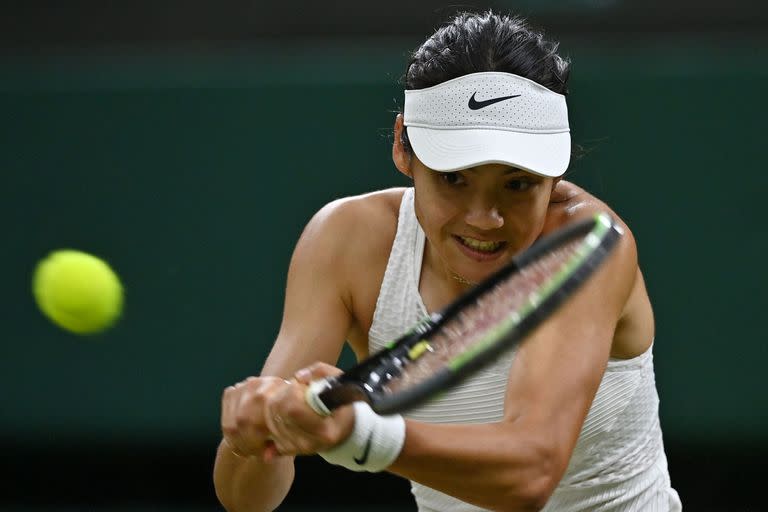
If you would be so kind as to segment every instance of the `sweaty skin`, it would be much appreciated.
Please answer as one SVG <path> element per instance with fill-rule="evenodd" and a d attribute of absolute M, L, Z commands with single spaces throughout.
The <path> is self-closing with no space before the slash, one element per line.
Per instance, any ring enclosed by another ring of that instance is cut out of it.
<path fill-rule="evenodd" d="M 539 237 L 576 220 L 607 210 L 626 232 L 614 253 L 570 302 L 533 333 L 518 350 L 510 372 L 503 421 L 479 425 L 426 424 L 408 420 L 405 447 L 389 471 L 493 511 L 536 509 L 545 503 L 563 474 L 609 357 L 632 358 L 646 351 L 653 340 L 653 314 L 637 262 L 635 242 L 630 230 L 604 203 L 570 182 L 537 176 L 512 167 L 493 163 L 453 173 L 438 173 L 425 167 L 401 145 L 402 118 L 395 122 L 394 166 L 414 180 L 416 214 L 427 237 L 419 290 L 429 311 L 440 309 L 477 281 L 483 279 Z M 332 373 L 345 339 L 359 358 L 368 356 L 368 333 L 396 230 L 403 189 L 390 189 L 335 201 L 319 211 L 307 226 L 296 247 L 289 270 L 285 306 L 280 332 L 261 374 L 226 390 L 222 404 L 223 440 L 219 448 L 214 473 L 217 495 L 228 511 L 273 510 L 287 494 L 293 478 L 293 455 L 320 452 L 343 441 L 355 425 L 350 406 L 339 409 L 329 418 L 320 418 L 304 404 L 304 386 L 313 378 Z M 464 247 L 468 244 L 488 249 L 480 254 Z"/>

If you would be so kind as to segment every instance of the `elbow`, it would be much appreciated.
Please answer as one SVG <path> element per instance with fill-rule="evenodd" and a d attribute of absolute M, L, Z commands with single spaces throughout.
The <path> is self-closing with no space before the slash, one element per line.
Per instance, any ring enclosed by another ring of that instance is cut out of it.
<path fill-rule="evenodd" d="M 523 486 L 517 485 L 514 490 L 514 494 L 507 495 L 509 499 L 505 499 L 503 504 L 492 508 L 497 512 L 538 512 L 544 509 L 553 491 L 555 486 L 551 485 L 550 480 L 546 479 L 529 482 Z"/>
<path fill-rule="evenodd" d="M 537 482 L 531 485 L 524 495 L 521 507 L 516 508 L 516 510 L 528 512 L 538 512 L 543 510 L 554 490 L 554 486 L 551 485 L 549 480 L 545 481 Z"/>
<path fill-rule="evenodd" d="M 499 512 L 510 512 L 514 511 L 537 512 L 544 508 L 560 481 L 565 466 L 562 462 L 562 458 L 552 446 L 535 445 L 529 445 L 530 451 L 525 463 L 517 466 L 517 469 L 509 472 L 509 478 L 505 486 L 507 491 L 501 505 L 493 509 Z"/>
<path fill-rule="evenodd" d="M 496 507 L 491 508 L 497 512 L 538 512 L 544 509 L 556 486 L 552 484 L 550 479 L 543 478 L 539 480 L 533 480 L 527 483 L 523 486 L 519 485 L 515 485 L 514 492 L 509 493 L 503 503 Z"/>

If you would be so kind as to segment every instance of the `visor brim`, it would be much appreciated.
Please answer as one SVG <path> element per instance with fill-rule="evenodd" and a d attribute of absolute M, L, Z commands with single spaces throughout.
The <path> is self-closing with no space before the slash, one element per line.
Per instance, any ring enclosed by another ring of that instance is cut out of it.
<path fill-rule="evenodd" d="M 535 174 L 547 177 L 558 177 L 564 174 L 570 162 L 571 150 L 570 133 L 566 131 L 555 133 L 532 133 L 487 129 L 438 129 L 410 126 L 407 130 L 409 140 L 416 155 L 422 163 L 431 169 L 442 172 L 452 172 L 481 165 L 495 163 L 513 166 Z"/>

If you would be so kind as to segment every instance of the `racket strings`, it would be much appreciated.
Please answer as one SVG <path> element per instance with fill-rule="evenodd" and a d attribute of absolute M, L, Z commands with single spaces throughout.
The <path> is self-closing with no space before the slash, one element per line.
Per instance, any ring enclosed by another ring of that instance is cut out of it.
<path fill-rule="evenodd" d="M 398 375 L 393 375 L 384 387 L 385 392 L 395 393 L 414 386 L 431 377 L 438 371 L 447 366 L 455 359 L 470 351 L 490 345 L 510 331 L 523 317 L 527 308 L 536 306 L 547 287 L 560 274 L 568 269 L 579 248 L 584 246 L 580 237 L 547 253 L 499 282 L 452 318 L 448 319 L 442 327 L 428 339 L 420 342 L 426 344 L 415 359 L 407 361 Z"/>

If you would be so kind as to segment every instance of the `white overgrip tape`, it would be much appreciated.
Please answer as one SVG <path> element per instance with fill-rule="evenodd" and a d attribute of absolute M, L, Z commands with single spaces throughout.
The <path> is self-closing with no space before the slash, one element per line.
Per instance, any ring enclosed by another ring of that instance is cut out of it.
<path fill-rule="evenodd" d="M 340 444 L 330 450 L 318 453 L 329 463 L 342 466 L 353 471 L 379 472 L 389 467 L 398 457 L 404 444 L 406 434 L 405 421 L 401 415 L 381 416 L 374 412 L 366 402 L 358 401 L 353 404 L 355 415 L 355 424 L 352 432 L 348 438 Z"/>
<path fill-rule="evenodd" d="M 327 379 L 319 379 L 311 382 L 307 388 L 305 395 L 305 401 L 319 416 L 328 416 L 331 414 L 331 410 L 325 405 L 319 397 L 321 392 L 328 388 L 329 385 Z"/>

